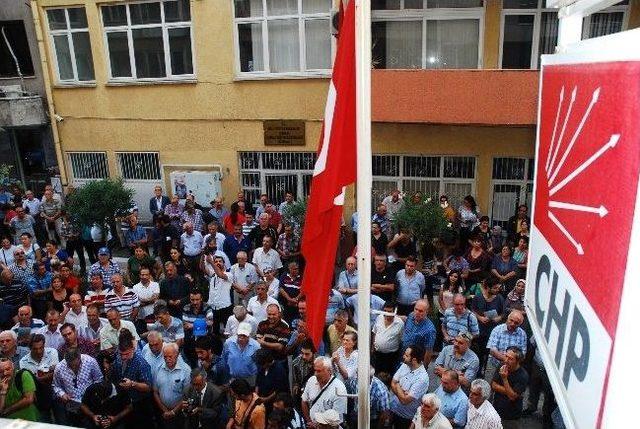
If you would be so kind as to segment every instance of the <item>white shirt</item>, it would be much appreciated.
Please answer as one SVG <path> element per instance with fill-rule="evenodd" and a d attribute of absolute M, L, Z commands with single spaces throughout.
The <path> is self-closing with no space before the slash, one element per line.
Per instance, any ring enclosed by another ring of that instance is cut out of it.
<path fill-rule="evenodd" d="M 181 247 L 183 248 L 183 252 L 185 256 L 196 256 L 200 254 L 202 250 L 204 241 L 202 235 L 199 231 L 195 231 L 190 235 L 185 232 L 181 235 Z"/>
<path fill-rule="evenodd" d="M 317 400 L 310 410 L 311 421 L 316 422 L 315 414 L 331 409 L 337 411 L 342 424 L 344 416 L 347 412 L 347 407 L 346 388 L 343 382 L 336 378 L 331 382 L 332 384 L 322 393 L 322 397 Z M 306 402 L 310 405 L 318 395 L 322 389 L 315 375 L 310 377 L 305 386 L 302 396 L 302 401 Z"/>
<path fill-rule="evenodd" d="M 271 249 L 267 252 L 265 252 L 263 247 L 261 247 L 256 249 L 254 253 L 252 263 L 262 270 L 264 266 L 268 265 L 277 270 L 281 269 L 283 266 L 279 255 L 275 249 Z"/>
<path fill-rule="evenodd" d="M 209 284 L 209 295 L 207 303 L 214 310 L 218 310 L 229 307 L 232 305 L 230 293 L 232 287 L 231 276 L 228 272 L 227 275 L 227 280 L 221 278 L 214 274 L 211 277 Z"/>
<path fill-rule="evenodd" d="M 96 331 L 88 323 L 83 329 L 79 331 L 78 335 L 87 339 L 91 340 L 95 340 L 100 338 L 100 332 L 103 328 L 109 324 L 108 320 L 104 318 L 99 318 L 100 324 Z"/>
<path fill-rule="evenodd" d="M 417 412 L 413 419 L 415 429 L 452 429 L 451 423 L 449 421 L 441 412 L 437 412 L 432 419 L 427 422 L 425 426 L 421 414 L 419 407 Z"/>
<path fill-rule="evenodd" d="M 138 297 L 140 301 L 145 300 L 151 299 L 154 294 L 160 295 L 160 287 L 158 283 L 151 280 L 148 285 L 144 286 L 141 282 L 136 284 L 132 288 Z M 144 319 L 148 316 L 152 315 L 154 308 L 154 303 L 139 306 L 138 319 Z"/>
<path fill-rule="evenodd" d="M 33 374 L 37 374 L 38 369 L 45 372 L 53 371 L 54 366 L 59 363 L 58 352 L 54 349 L 49 347 L 45 347 L 42 359 L 38 363 L 31 355 L 31 353 L 29 353 L 20 359 L 19 364 L 20 369 L 25 369 L 29 371 Z"/>
<path fill-rule="evenodd" d="M 136 341 L 140 339 L 135 328 L 134 324 L 130 321 L 120 319 L 120 329 L 115 330 L 110 323 L 100 329 L 100 349 L 103 350 L 118 346 L 118 336 L 122 329 L 126 329 L 130 331 Z"/>
<path fill-rule="evenodd" d="M 269 297 L 274 297 L 272 298 L 277 299 L 279 294 L 280 282 L 277 278 L 273 278 L 275 279 L 268 285 L 268 289 L 267 293 Z"/>
<path fill-rule="evenodd" d="M 491 403 L 486 399 L 481 406 L 477 408 L 469 402 L 468 405 L 466 429 L 503 429 L 500 417 Z"/>
<path fill-rule="evenodd" d="M 270 296 L 267 296 L 266 302 L 262 303 L 259 301 L 257 296 L 253 296 L 255 297 L 250 298 L 247 304 L 247 311 L 251 313 L 256 320 L 258 324 L 263 321 L 267 319 L 267 306 L 271 304 L 275 304 L 279 306 L 279 304 L 277 300 Z"/>
<path fill-rule="evenodd" d="M 403 199 L 399 197 L 395 203 L 392 196 L 393 195 L 389 195 L 383 199 L 382 202 L 387 208 L 387 214 L 389 218 L 394 218 L 397 212 L 403 207 L 404 203 Z"/>
<path fill-rule="evenodd" d="M 246 287 L 247 285 L 256 283 L 259 279 L 254 265 L 250 263 L 246 263 L 244 267 L 240 267 L 237 263 L 231 267 L 230 272 L 232 276 L 232 281 L 236 284 L 241 287 Z"/>
<path fill-rule="evenodd" d="M 48 325 L 41 328 L 37 333 L 44 335 L 45 339 L 45 347 L 49 347 L 57 350 L 64 342 L 64 340 L 60 332 L 60 326 L 59 324 L 54 332 L 50 332 Z"/>
<path fill-rule="evenodd" d="M 404 322 L 400 317 L 395 316 L 393 321 L 389 326 L 385 326 L 384 316 L 379 314 L 373 328 L 375 336 L 374 343 L 374 350 L 383 353 L 389 353 L 398 351 L 400 347 L 404 330 Z"/>
<path fill-rule="evenodd" d="M 65 318 L 65 322 L 74 324 L 76 330 L 80 330 L 87 326 L 88 324 L 86 306 L 82 306 L 79 314 L 76 314 L 74 310 L 72 309 L 69 310 Z"/>
<path fill-rule="evenodd" d="M 236 335 L 239 323 L 241 323 L 236 317 L 235 315 L 231 315 L 228 319 L 224 331 L 224 335 L 228 337 Z M 255 337 L 257 329 L 258 322 L 254 316 L 250 314 L 246 314 L 246 315 L 243 321 L 248 323 L 252 326 L 251 337 Z"/>
<path fill-rule="evenodd" d="M 5 247 L 0 248 L 0 263 L 4 263 L 7 267 L 13 264 L 15 260 L 14 257 L 14 253 L 17 248 L 17 247 L 13 245 L 8 249 L 3 248 Z"/>
<path fill-rule="evenodd" d="M 215 241 L 216 239 L 216 246 L 219 250 L 223 250 L 223 245 L 226 238 L 227 237 L 223 234 L 217 231 Z M 203 244 L 203 250 L 206 246 L 207 239 L 212 235 L 207 233 L 204 237 Z"/>

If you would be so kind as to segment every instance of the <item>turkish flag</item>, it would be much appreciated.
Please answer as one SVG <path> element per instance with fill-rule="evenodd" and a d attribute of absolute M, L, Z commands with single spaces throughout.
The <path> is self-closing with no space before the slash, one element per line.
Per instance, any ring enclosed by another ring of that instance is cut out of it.
<path fill-rule="evenodd" d="M 326 309 L 334 274 L 334 264 L 337 248 L 346 186 L 355 182 L 356 173 L 356 96 L 355 33 L 355 1 L 350 1 L 346 8 L 341 23 L 332 79 L 329 88 L 318 157 L 314 170 L 302 239 L 302 251 L 306 264 L 302 288 L 307 304 L 306 322 L 308 331 L 315 344 L 319 345 L 324 330 Z"/>

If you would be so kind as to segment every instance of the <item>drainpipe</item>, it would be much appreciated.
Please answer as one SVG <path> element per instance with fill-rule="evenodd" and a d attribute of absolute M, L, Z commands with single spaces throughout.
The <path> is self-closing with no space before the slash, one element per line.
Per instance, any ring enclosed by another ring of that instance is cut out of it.
<path fill-rule="evenodd" d="M 63 187 L 68 186 L 66 167 L 62 151 L 58 127 L 54 105 L 51 82 L 49 72 L 49 68 L 47 59 L 40 18 L 40 11 L 36 0 L 30 0 L 30 6 L 33 18 L 40 57 L 40 61 L 48 106 L 48 110 L 54 143 L 57 161 L 59 166 L 61 182 Z"/>

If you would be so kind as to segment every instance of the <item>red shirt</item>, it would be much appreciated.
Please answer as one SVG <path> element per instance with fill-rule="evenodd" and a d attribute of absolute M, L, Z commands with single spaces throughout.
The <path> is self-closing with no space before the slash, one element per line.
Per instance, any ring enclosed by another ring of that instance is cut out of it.
<path fill-rule="evenodd" d="M 239 213 L 237 215 L 236 223 L 234 224 L 231 219 L 231 215 L 230 214 L 224 217 L 223 224 L 225 230 L 228 234 L 233 235 L 234 231 L 234 228 L 235 224 L 240 224 L 242 225 L 245 221 L 245 216 Z"/>

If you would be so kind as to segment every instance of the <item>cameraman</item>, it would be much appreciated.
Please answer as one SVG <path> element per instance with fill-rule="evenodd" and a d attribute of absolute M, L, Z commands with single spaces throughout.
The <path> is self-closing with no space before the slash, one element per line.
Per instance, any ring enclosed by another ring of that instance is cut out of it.
<path fill-rule="evenodd" d="M 197 368 L 191 371 L 191 383 L 183 395 L 182 407 L 182 411 L 187 421 L 185 427 L 187 429 L 212 428 L 223 427 L 228 418 L 228 411 L 226 405 L 226 398 L 222 390 L 212 383 L 207 381 L 207 374 L 205 370 Z"/>

